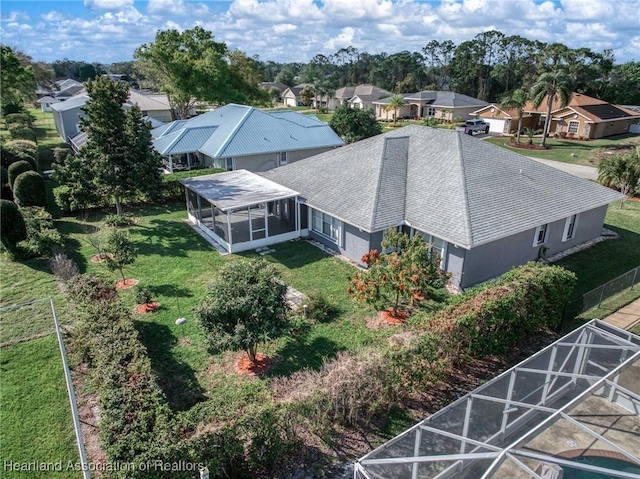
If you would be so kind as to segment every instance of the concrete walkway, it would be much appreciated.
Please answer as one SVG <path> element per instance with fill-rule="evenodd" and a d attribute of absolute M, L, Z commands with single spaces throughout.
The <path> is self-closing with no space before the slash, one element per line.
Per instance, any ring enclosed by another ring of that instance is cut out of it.
<path fill-rule="evenodd" d="M 640 324 L 640 299 L 636 299 L 635 301 L 622 308 L 605 318 L 604 321 L 621 329 L 627 330 L 637 324 Z"/>

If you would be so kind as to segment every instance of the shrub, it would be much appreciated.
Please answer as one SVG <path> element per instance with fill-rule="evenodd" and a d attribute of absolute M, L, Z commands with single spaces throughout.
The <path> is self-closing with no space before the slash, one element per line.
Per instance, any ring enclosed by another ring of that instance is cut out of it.
<path fill-rule="evenodd" d="M 19 124 L 26 127 L 31 127 L 32 118 L 30 114 L 26 112 L 22 112 L 18 113 L 13 113 L 5 115 L 4 119 L 7 126 L 11 124 Z"/>
<path fill-rule="evenodd" d="M 20 174 L 15 181 L 13 191 L 17 204 L 22 207 L 29 206 L 36 206 L 47 207 L 47 199 L 45 185 L 43 177 L 38 173 L 34 171 L 28 171 Z"/>
<path fill-rule="evenodd" d="M 63 239 L 59 232 L 54 228 L 51 214 L 41 207 L 25 207 L 21 209 L 25 222 L 27 233 L 27 239 L 20 244 L 21 248 L 26 255 L 31 257 L 35 256 L 46 257 L 50 256 L 57 250 L 63 249 Z"/>
<path fill-rule="evenodd" d="M 469 355 L 501 354 L 539 330 L 545 328 L 557 328 L 560 324 L 564 305 L 569 298 L 576 280 L 574 273 L 555 266 L 549 266 L 538 263 L 528 263 L 505 274 L 497 281 L 487 286 L 472 290 L 454 304 L 435 315 L 429 324 L 431 331 L 442 339 L 447 348 L 448 355 L 455 360 L 462 360 Z"/>
<path fill-rule="evenodd" d="M 138 304 L 146 304 L 151 302 L 152 300 L 152 296 L 151 292 L 148 288 L 144 287 L 137 287 L 136 290 L 135 294 L 136 300 Z"/>
<path fill-rule="evenodd" d="M 99 278 L 95 276 L 86 274 L 79 274 L 70 278 L 68 282 L 68 290 L 71 298 L 82 305 L 94 303 L 111 302 L 116 301 L 117 294 L 115 289 L 107 285 Z"/>
<path fill-rule="evenodd" d="M 327 298 L 319 293 L 315 292 L 308 295 L 308 300 L 309 314 L 310 318 L 318 322 L 324 322 L 332 320 L 339 312 L 338 307 L 327 299 Z"/>
<path fill-rule="evenodd" d="M 10 133 L 12 139 L 17 140 L 27 140 L 35 142 L 38 141 L 35 132 L 31 129 L 22 125 L 18 125 L 9 129 Z"/>
<path fill-rule="evenodd" d="M 134 224 L 133 220 L 129 215 L 108 214 L 104 220 L 105 224 L 112 227 L 125 227 L 130 226 Z"/>
<path fill-rule="evenodd" d="M 37 163 L 38 153 L 37 146 L 34 142 L 26 140 L 12 140 L 3 145 L 0 150 L 1 162 L 2 166 L 7 167 L 13 163 L 20 160 L 27 161 L 32 165 L 34 170 L 37 170 Z"/>
<path fill-rule="evenodd" d="M 0 237 L 3 245 L 11 252 L 15 251 L 18 243 L 26 239 L 27 235 L 25 223 L 22 215 L 15 203 L 1 198 L 0 203 Z"/>
<path fill-rule="evenodd" d="M 79 274 L 79 270 L 75 262 L 68 257 L 65 253 L 59 252 L 54 255 L 49 261 L 49 266 L 57 280 L 61 281 L 63 283 L 68 283 L 71 279 Z"/>
<path fill-rule="evenodd" d="M 183 200 L 185 197 L 184 187 L 178 180 L 199 176 L 224 172 L 224 169 L 212 168 L 207 168 L 205 169 L 194 170 L 162 175 L 162 197 L 167 200 Z"/>
<path fill-rule="evenodd" d="M 13 190 L 15 181 L 19 175 L 25 172 L 30 171 L 34 171 L 34 169 L 30 163 L 26 161 L 21 160 L 11 164 L 7 170 L 8 174 L 8 183 Z"/>
<path fill-rule="evenodd" d="M 106 239 L 106 244 L 105 251 L 108 253 L 105 258 L 107 268 L 111 271 L 120 271 L 123 281 L 126 280 L 124 271 L 124 267 L 134 263 L 137 257 L 137 250 L 126 233 L 118 230 L 113 230 Z"/>

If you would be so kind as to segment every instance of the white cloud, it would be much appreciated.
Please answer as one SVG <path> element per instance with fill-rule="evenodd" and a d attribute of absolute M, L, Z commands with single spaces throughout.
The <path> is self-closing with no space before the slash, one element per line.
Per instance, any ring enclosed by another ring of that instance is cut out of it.
<path fill-rule="evenodd" d="M 187 14 L 188 10 L 183 0 L 149 0 L 147 6 L 147 11 L 152 14 L 169 14 L 182 16 Z"/>
<path fill-rule="evenodd" d="M 338 35 L 328 40 L 324 45 L 325 49 L 334 52 L 342 48 L 348 47 L 354 44 L 354 37 L 357 31 L 352 27 L 344 27 Z"/>
<path fill-rule="evenodd" d="M 41 15 L 41 17 L 44 21 L 51 22 L 55 22 L 63 20 L 65 17 L 64 15 L 56 11 L 51 11 Z"/>
<path fill-rule="evenodd" d="M 277 34 L 281 34 L 289 32 L 293 32 L 297 30 L 298 28 L 296 25 L 288 23 L 284 23 L 280 24 L 277 24 L 273 26 L 273 32 Z"/>
<path fill-rule="evenodd" d="M 10 22 L 23 21 L 27 22 L 31 20 L 31 19 L 28 13 L 24 11 L 12 11 L 7 15 L 1 15 L 0 20 L 3 22 Z"/>
<path fill-rule="evenodd" d="M 110 10 L 119 9 L 126 6 L 131 6 L 134 4 L 134 0 L 84 0 L 84 5 L 91 9 L 105 9 Z"/>
<path fill-rule="evenodd" d="M 600 20 L 612 17 L 618 8 L 614 8 L 614 3 L 609 1 L 597 0 L 561 0 L 561 4 L 564 11 L 566 20 L 570 22 L 577 22 L 585 20 Z"/>
<path fill-rule="evenodd" d="M 350 19 L 352 21 L 358 19 L 389 19 L 394 13 L 396 4 L 389 0 L 325 0 L 323 10 L 325 14 L 332 18 Z"/>

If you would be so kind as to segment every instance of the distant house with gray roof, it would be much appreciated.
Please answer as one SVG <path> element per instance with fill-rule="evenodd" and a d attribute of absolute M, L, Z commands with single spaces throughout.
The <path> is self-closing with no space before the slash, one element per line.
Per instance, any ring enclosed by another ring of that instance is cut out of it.
<path fill-rule="evenodd" d="M 86 135 L 80 135 L 80 119 L 85 116 L 82 110 L 90 98 L 83 89 L 77 94 L 63 102 L 51 103 L 47 106 L 52 111 L 56 129 L 61 138 L 69 144 L 75 152 L 86 142 Z M 130 88 L 128 100 L 123 107 L 129 107 L 134 104 L 138 106 L 144 116 L 151 120 L 152 124 L 158 125 L 158 122 L 164 123 L 172 121 L 172 109 L 166 94 L 148 94 Z"/>
<path fill-rule="evenodd" d="M 227 181 L 225 174 L 193 178 L 186 186 L 190 205 L 189 218 L 230 251 L 238 251 L 296 237 L 309 237 L 359 263 L 364 254 L 380 247 L 385 229 L 399 228 L 412 236 L 419 233 L 442 258 L 441 267 L 452 274 L 452 282 L 459 287 L 465 288 L 498 276 L 513 267 L 547 254 L 552 255 L 598 237 L 601 233 L 608 204 L 621 198 L 619 193 L 456 131 L 416 126 L 407 127 L 335 149 L 252 177 L 251 185 L 244 188 L 236 181 L 224 188 L 216 188 Z M 264 227 L 253 229 L 256 218 L 268 226 L 265 237 Z M 258 193 L 262 189 L 270 193 L 263 201 Z M 231 204 L 236 195 L 243 200 Z"/>
<path fill-rule="evenodd" d="M 398 119 L 403 118 L 412 119 L 433 118 L 451 121 L 457 117 L 466 120 L 472 118 L 472 114 L 477 110 L 488 105 L 487 102 L 462 94 L 450 91 L 435 91 L 427 90 L 413 93 L 403 94 L 405 105 L 398 109 Z M 395 110 L 387 108 L 390 98 L 374 101 L 376 119 L 389 121 L 394 119 Z"/>
<path fill-rule="evenodd" d="M 289 107 L 303 106 L 302 99 L 300 95 L 303 89 L 308 86 L 313 89 L 314 88 L 314 84 L 303 83 L 292 87 L 285 89 L 282 95 L 283 105 Z"/>
<path fill-rule="evenodd" d="M 188 169 L 198 166 L 224 168 L 228 170 L 244 169 L 255 172 L 264 171 L 309 157 L 343 145 L 343 141 L 327 124 L 319 120 L 314 116 L 305 115 L 292 111 L 264 111 L 245 105 L 230 104 L 187 120 L 179 120 L 152 130 L 154 148 L 164 157 L 166 170 Z"/>
<path fill-rule="evenodd" d="M 348 105 L 352 107 L 368 110 L 372 110 L 375 108 L 374 103 L 375 102 L 393 95 L 391 92 L 370 84 L 360 84 L 362 85 L 342 87 L 336 91 L 334 96 L 338 103 L 338 106 Z"/>

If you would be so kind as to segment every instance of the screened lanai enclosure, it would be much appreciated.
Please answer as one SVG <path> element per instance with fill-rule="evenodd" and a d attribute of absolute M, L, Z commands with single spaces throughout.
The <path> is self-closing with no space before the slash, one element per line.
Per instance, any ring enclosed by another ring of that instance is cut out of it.
<path fill-rule="evenodd" d="M 593 320 L 369 453 L 355 463 L 354 479 L 424 479 L 429 478 L 498 479 L 579 479 L 640 478 L 640 337 L 597 320 Z"/>
<path fill-rule="evenodd" d="M 298 193 L 246 170 L 238 170 L 222 173 L 202 176 L 181 180 L 185 187 L 188 219 L 229 253 L 244 251 L 300 237 L 300 224 L 306 224 L 306 219 L 301 217 Z"/>

